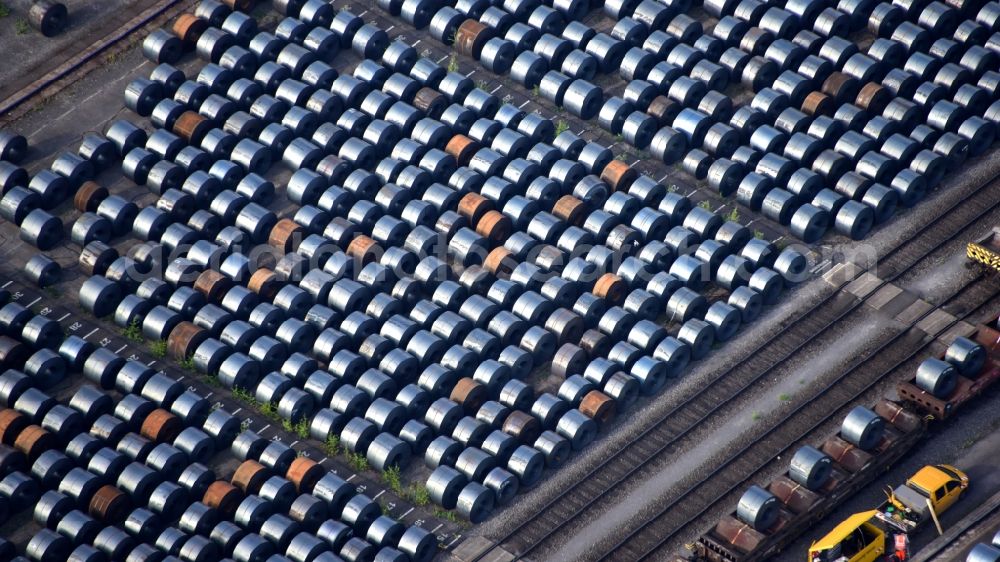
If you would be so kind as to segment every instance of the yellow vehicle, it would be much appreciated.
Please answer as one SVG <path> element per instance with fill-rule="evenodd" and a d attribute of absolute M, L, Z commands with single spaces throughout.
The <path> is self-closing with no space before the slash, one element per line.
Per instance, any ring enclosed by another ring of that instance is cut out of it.
<path fill-rule="evenodd" d="M 813 544 L 809 551 L 809 562 L 874 562 L 880 559 L 889 548 L 895 551 L 898 547 L 888 544 L 887 540 L 895 544 L 896 534 L 903 536 L 932 519 L 941 533 L 938 517 L 953 505 L 968 486 L 969 480 L 966 474 L 952 465 L 926 465 L 889 494 L 888 500 L 874 510 L 852 515 L 819 540 Z"/>
<path fill-rule="evenodd" d="M 979 262 L 987 266 L 1000 271 L 1000 225 L 993 228 L 991 232 L 983 238 L 977 241 L 968 243 L 967 248 L 967 257 L 972 260 Z"/>
<path fill-rule="evenodd" d="M 852 515 L 832 530 L 828 534 L 812 545 L 809 551 L 809 562 L 875 562 L 883 556 L 886 550 L 886 534 L 884 530 L 874 523 L 878 510 L 873 510 Z"/>
<path fill-rule="evenodd" d="M 912 530 L 932 519 L 939 528 L 937 518 L 954 504 L 968 486 L 969 482 L 968 476 L 952 465 L 926 465 L 890 494 L 888 501 L 880 507 L 880 518 L 902 530 Z"/>

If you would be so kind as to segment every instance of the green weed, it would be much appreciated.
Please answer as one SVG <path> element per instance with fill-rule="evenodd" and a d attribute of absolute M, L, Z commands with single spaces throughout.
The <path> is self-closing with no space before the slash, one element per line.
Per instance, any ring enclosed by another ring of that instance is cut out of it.
<path fill-rule="evenodd" d="M 125 327 L 122 331 L 123 336 L 134 343 L 142 343 L 144 339 L 138 319 L 133 319 L 128 326 Z"/>
<path fill-rule="evenodd" d="M 458 59 L 457 54 L 451 54 L 447 68 L 449 72 L 457 72 L 459 68 Z"/>
<path fill-rule="evenodd" d="M 151 352 L 155 357 L 163 359 L 166 355 L 167 349 L 167 342 L 162 340 L 153 342 L 150 345 Z"/>
<path fill-rule="evenodd" d="M 30 31 L 30 27 L 27 21 L 20 17 L 15 23 L 15 30 L 18 35 L 22 35 L 26 34 Z"/>
<path fill-rule="evenodd" d="M 328 436 L 324 444 L 324 450 L 328 456 L 335 456 L 340 453 L 339 438 L 337 435 L 333 434 Z"/>
<path fill-rule="evenodd" d="M 408 490 L 407 497 L 417 506 L 427 506 L 430 502 L 430 498 L 429 493 L 425 486 L 420 484 L 412 483 Z"/>
<path fill-rule="evenodd" d="M 707 200 L 706 200 L 698 202 L 698 206 L 703 209 L 711 211 L 711 202 Z"/>
<path fill-rule="evenodd" d="M 564 120 L 559 120 L 556 125 L 555 132 L 556 137 L 569 129 L 569 124 Z"/>
<path fill-rule="evenodd" d="M 350 452 L 347 454 L 349 463 L 357 472 L 361 472 L 365 471 L 369 469 L 369 464 L 367 459 L 364 454 Z"/>
<path fill-rule="evenodd" d="M 404 491 L 401 483 L 400 470 L 398 466 L 390 466 L 383 472 L 382 477 L 385 482 L 393 492 L 402 497 Z"/>
<path fill-rule="evenodd" d="M 727 215 L 726 218 L 728 221 L 735 222 L 739 222 L 740 218 L 739 208 L 734 207 Z"/>
<path fill-rule="evenodd" d="M 192 356 L 190 355 L 179 361 L 180 366 L 184 369 L 193 372 L 196 370 L 194 361 Z"/>
<path fill-rule="evenodd" d="M 787 393 L 783 393 L 778 396 L 779 400 L 783 402 L 787 402 L 791 400 L 791 396 Z"/>
<path fill-rule="evenodd" d="M 764 234 L 762 231 L 758 230 L 754 230 L 754 237 L 757 239 L 762 239 L 764 238 Z"/>
<path fill-rule="evenodd" d="M 3 18 L 9 16 L 11 12 L 9 7 L 4 4 L 5 3 L 0 3 L 0 18 Z"/>
<path fill-rule="evenodd" d="M 755 411 L 752 415 L 752 420 L 757 421 L 761 419 L 762 418 L 762 414 L 759 412 Z"/>

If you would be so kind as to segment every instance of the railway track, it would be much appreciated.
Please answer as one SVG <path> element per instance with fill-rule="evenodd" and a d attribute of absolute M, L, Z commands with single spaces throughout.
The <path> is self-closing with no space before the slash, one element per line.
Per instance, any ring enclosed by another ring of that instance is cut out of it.
<path fill-rule="evenodd" d="M 941 304 L 962 310 L 955 320 L 931 336 L 910 328 L 933 311 L 929 310 L 911 323 L 908 329 L 897 334 L 864 356 L 857 359 L 832 381 L 780 419 L 760 437 L 739 450 L 668 502 L 658 507 L 656 513 L 641 526 L 626 535 L 598 558 L 602 560 L 662 560 L 667 558 L 673 539 L 688 529 L 704 524 L 702 517 L 726 502 L 735 505 L 745 485 L 754 480 L 774 462 L 788 464 L 786 460 L 774 460 L 795 448 L 822 425 L 845 415 L 852 406 L 852 402 L 876 385 L 900 371 L 909 372 L 915 369 L 921 354 L 932 342 L 959 321 L 996 302 L 1000 289 L 990 274 L 982 273 L 955 291 Z"/>
<path fill-rule="evenodd" d="M 5 99 L 0 100 L 0 119 L 9 117 L 17 109 L 51 87 L 58 82 L 72 75 L 125 41 L 133 34 L 165 15 L 173 9 L 193 4 L 192 0 L 158 0 L 142 12 L 116 28 L 94 30 L 95 34 L 106 33 L 100 39 L 69 58 L 34 81 Z M 108 18 L 113 21 L 118 21 L 113 18 Z"/>
<path fill-rule="evenodd" d="M 726 407 L 747 390 L 762 381 L 781 364 L 829 331 L 843 319 L 860 308 L 865 302 L 841 290 L 864 273 L 859 268 L 826 297 L 798 315 L 788 324 L 747 354 L 748 359 L 723 371 L 683 398 L 677 405 L 630 440 L 606 452 L 606 459 L 547 502 L 533 517 L 526 518 L 472 560 L 483 560 L 498 547 L 522 557 L 558 542 L 562 536 L 561 531 L 569 524 L 602 507 L 601 501 L 620 484 L 669 453 L 673 446 L 716 415 L 726 411 Z M 997 178 L 993 178 L 950 206 L 919 236 L 905 240 L 882 255 L 877 264 L 881 283 L 869 294 L 875 294 L 879 288 L 897 279 L 1000 206 L 994 191 Z"/>

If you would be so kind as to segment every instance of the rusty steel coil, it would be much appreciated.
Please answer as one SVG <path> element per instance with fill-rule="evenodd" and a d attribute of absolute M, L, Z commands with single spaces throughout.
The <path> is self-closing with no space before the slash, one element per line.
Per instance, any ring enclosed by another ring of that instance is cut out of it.
<path fill-rule="evenodd" d="M 466 217 L 472 224 L 477 224 L 482 217 L 489 211 L 494 210 L 493 202 L 477 193 L 468 193 L 459 200 L 458 209 L 459 214 Z"/>
<path fill-rule="evenodd" d="M 92 181 L 87 181 L 83 183 L 74 196 L 74 208 L 81 212 L 96 212 L 101 202 L 109 196 L 108 189 Z"/>
<path fill-rule="evenodd" d="M 597 296 L 605 299 L 614 304 L 620 304 L 624 299 L 628 290 L 627 284 L 620 276 L 610 273 L 604 273 L 595 283 L 593 293 Z"/>
<path fill-rule="evenodd" d="M 542 431 L 542 426 L 538 419 L 526 412 L 519 410 L 513 410 L 504 421 L 502 429 L 504 433 L 511 435 L 523 444 L 531 445 L 537 440 Z"/>
<path fill-rule="evenodd" d="M 475 413 L 486 400 L 488 396 L 487 388 L 470 377 L 464 377 L 456 383 L 450 395 L 450 399 L 454 402 L 463 406 L 467 413 Z"/>
<path fill-rule="evenodd" d="M 172 32 L 187 45 L 193 47 L 201 36 L 209 27 L 208 22 L 190 13 L 183 13 L 177 18 L 172 27 Z"/>
<path fill-rule="evenodd" d="M 462 134 L 455 134 L 445 146 L 445 152 L 453 156 L 459 166 L 467 166 L 472 159 L 476 152 L 480 149 L 480 145 L 472 139 Z"/>
<path fill-rule="evenodd" d="M 482 266 L 498 277 L 508 277 L 512 272 L 517 263 L 511 251 L 501 245 L 489 252 Z"/>
<path fill-rule="evenodd" d="M 892 101 L 893 97 L 892 93 L 886 88 L 880 84 L 873 82 L 868 82 L 862 87 L 857 96 L 856 101 L 856 105 L 874 114 L 881 114 L 888 104 Z"/>
<path fill-rule="evenodd" d="M 17 437 L 24 429 L 30 425 L 28 417 L 13 409 L 0 410 L 0 443 L 7 445 L 13 445 Z"/>
<path fill-rule="evenodd" d="M 233 284 L 232 280 L 228 277 L 213 269 L 207 269 L 199 275 L 194 284 L 194 289 L 203 294 L 208 301 L 216 303 L 221 303 L 228 291 L 232 288 Z"/>
<path fill-rule="evenodd" d="M 611 398 L 602 392 L 597 390 L 590 390 L 583 398 L 578 409 L 587 416 L 598 422 L 603 424 L 613 419 L 616 409 L 615 401 Z"/>
<path fill-rule="evenodd" d="M 660 126 L 670 126 L 682 108 L 680 104 L 672 100 L 665 96 L 661 95 L 654 98 L 650 103 L 646 111 L 651 116 L 655 119 Z"/>
<path fill-rule="evenodd" d="M 428 87 L 423 87 L 419 89 L 414 97 L 413 106 L 422 111 L 432 118 L 439 116 L 449 104 L 448 98 L 443 93 Z"/>
<path fill-rule="evenodd" d="M 183 428 L 183 423 L 179 418 L 170 412 L 163 409 L 158 408 L 154 410 L 144 419 L 140 428 L 140 434 L 148 439 L 157 442 L 172 442 Z"/>
<path fill-rule="evenodd" d="M 626 191 L 638 177 L 638 172 L 633 169 L 627 164 L 619 160 L 613 160 L 605 166 L 600 175 L 601 180 L 610 186 L 613 191 Z"/>
<path fill-rule="evenodd" d="M 347 245 L 346 254 L 361 261 L 361 265 L 366 265 L 379 259 L 381 253 L 381 248 L 375 240 L 365 235 L 358 235 Z"/>
<path fill-rule="evenodd" d="M 248 281 L 247 288 L 267 301 L 272 301 L 280 288 L 281 283 L 273 271 L 265 268 L 261 268 L 254 272 Z"/>
<path fill-rule="evenodd" d="M 213 128 L 211 122 L 205 117 L 193 111 L 188 110 L 181 114 L 174 123 L 172 129 L 174 133 L 192 145 L 199 145 L 209 131 Z"/>
<path fill-rule="evenodd" d="M 582 226 L 587 214 L 587 208 L 583 201 L 572 195 L 564 195 L 557 200 L 554 205 L 552 210 L 552 214 L 561 219 L 574 226 Z"/>
<path fill-rule="evenodd" d="M 501 244 L 510 236 L 512 229 L 512 222 L 508 217 L 497 211 L 487 211 L 480 220 L 476 224 L 476 232 L 482 236 L 497 244 Z"/>
<path fill-rule="evenodd" d="M 201 502 L 210 507 L 218 510 L 222 513 L 228 516 L 232 516 L 243 499 L 243 495 L 238 488 L 227 482 L 223 481 L 216 481 L 209 485 L 204 494 Z"/>
<path fill-rule="evenodd" d="M 494 35 L 492 29 L 486 25 L 473 19 L 466 19 L 458 28 L 456 32 L 454 44 L 457 51 L 478 60 L 484 46 Z"/>
<path fill-rule="evenodd" d="M 256 461 L 247 459 L 238 466 L 231 480 L 231 484 L 235 486 L 247 494 L 257 494 L 266 481 L 271 477 L 270 469 L 261 464 Z"/>
<path fill-rule="evenodd" d="M 307 494 L 311 493 L 317 482 L 324 477 L 326 473 L 318 463 L 306 457 L 297 457 L 291 464 L 286 473 L 286 478 L 296 486 L 297 491 L 301 494 Z"/>
<path fill-rule="evenodd" d="M 835 71 L 830 74 L 823 83 L 821 91 L 835 100 L 842 103 L 854 99 L 856 95 L 854 91 L 857 87 L 857 79 L 850 75 L 839 71 Z"/>
<path fill-rule="evenodd" d="M 94 518 L 109 524 L 113 524 L 124 520 L 128 514 L 131 508 L 131 503 L 127 495 L 117 488 L 111 485 L 104 485 L 96 491 L 89 502 L 88 513 Z"/>
<path fill-rule="evenodd" d="M 33 463 L 40 455 L 46 451 L 58 448 L 59 444 L 58 440 L 55 436 L 39 426 L 35 425 L 29 425 L 20 431 L 13 443 L 14 448 L 24 454 L 28 459 L 29 463 Z"/>
<path fill-rule="evenodd" d="M 829 115 L 833 113 L 837 105 L 831 97 L 821 92 L 813 91 L 807 95 L 803 101 L 801 109 L 805 113 L 812 116 Z"/>
<path fill-rule="evenodd" d="M 283 218 L 278 221 L 272 229 L 269 235 L 268 244 L 286 254 L 294 252 L 306 234 L 303 227 L 292 220 L 287 218 Z"/>
<path fill-rule="evenodd" d="M 175 326 L 168 336 L 167 343 L 168 354 L 173 358 L 179 361 L 184 361 L 192 357 L 197 349 L 209 336 L 209 332 L 187 321 L 182 321 Z"/>

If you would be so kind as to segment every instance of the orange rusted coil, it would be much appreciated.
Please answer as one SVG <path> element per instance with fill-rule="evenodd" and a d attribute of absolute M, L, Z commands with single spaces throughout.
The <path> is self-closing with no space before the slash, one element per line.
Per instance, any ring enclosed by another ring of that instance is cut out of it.
<path fill-rule="evenodd" d="M 74 208 L 81 212 L 95 212 L 102 201 L 109 196 L 109 191 L 104 187 L 92 181 L 85 181 L 77 191 L 74 197 Z"/>
<path fill-rule="evenodd" d="M 723 515 L 713 532 L 740 552 L 748 553 L 756 549 L 766 537 L 764 534 L 754 529 L 749 525 L 729 515 Z"/>
<path fill-rule="evenodd" d="M 484 261 L 483 267 L 499 277 L 505 277 L 509 276 L 517 264 L 511 252 L 503 246 L 498 246 L 489 253 Z"/>
<path fill-rule="evenodd" d="M 820 90 L 838 102 L 846 102 L 854 99 L 856 94 L 857 80 L 852 76 L 842 72 L 836 71 L 830 74 L 824 82 Z"/>
<path fill-rule="evenodd" d="M 203 294 L 209 302 L 220 303 L 233 284 L 231 279 L 217 271 L 212 269 L 207 269 L 199 275 L 194 284 L 194 289 Z"/>
<path fill-rule="evenodd" d="M 579 199 L 571 195 L 564 195 L 555 202 L 552 212 L 555 216 L 562 219 L 568 223 L 575 226 L 580 226 L 583 222 L 586 216 L 586 205 Z"/>
<path fill-rule="evenodd" d="M 167 342 L 167 347 L 169 355 L 180 362 L 188 359 L 193 356 L 198 347 L 209 337 L 209 333 L 205 330 L 188 321 L 182 321 L 170 332 Z"/>
<path fill-rule="evenodd" d="M 16 437 L 14 443 L 14 448 L 22 452 L 28 459 L 29 463 L 33 463 L 45 451 L 57 448 L 59 444 L 55 436 L 37 425 L 27 425 Z"/>
<path fill-rule="evenodd" d="M 249 290 L 257 294 L 266 300 L 271 301 L 274 297 L 280 288 L 280 283 L 273 271 L 265 268 L 261 268 L 252 274 L 247 286 Z"/>
<path fill-rule="evenodd" d="M 8 445 L 13 445 L 18 435 L 28 426 L 30 421 L 26 416 L 15 410 L 11 409 L 0 410 L 0 443 Z"/>
<path fill-rule="evenodd" d="M 806 512 L 821 498 L 818 494 L 793 481 L 787 477 L 782 475 L 775 478 L 768 486 L 768 490 L 784 504 L 793 513 L 797 514 Z"/>
<path fill-rule="evenodd" d="M 304 237 L 304 230 L 302 226 L 292 220 L 287 218 L 283 218 L 277 222 L 275 226 L 271 230 L 268 241 L 269 245 L 287 254 L 294 252 Z"/>
<path fill-rule="evenodd" d="M 348 246 L 346 252 L 349 255 L 361 261 L 362 265 L 366 265 L 379 259 L 382 250 L 375 240 L 365 235 L 359 235 L 352 240 Z"/>
<path fill-rule="evenodd" d="M 487 388 L 468 376 L 459 380 L 454 387 L 449 398 L 456 403 L 462 405 L 465 410 L 470 413 L 476 412 L 487 398 Z"/>
<path fill-rule="evenodd" d="M 882 398 L 876 405 L 874 410 L 878 415 L 886 420 L 895 427 L 906 433 L 912 432 L 921 426 L 924 422 L 922 417 L 894 402 Z"/>
<path fill-rule="evenodd" d="M 892 99 L 892 95 L 889 90 L 880 84 L 869 82 L 862 87 L 857 96 L 856 101 L 856 105 L 867 111 L 880 114 Z"/>
<path fill-rule="evenodd" d="M 821 92 L 814 91 L 808 94 L 804 100 L 801 108 L 804 113 L 815 116 L 824 115 L 828 115 L 834 111 L 836 104 L 832 98 Z"/>
<path fill-rule="evenodd" d="M 482 236 L 497 244 L 501 244 L 510 236 L 512 229 L 512 222 L 508 217 L 497 211 L 493 210 L 485 213 L 481 219 L 476 224 L 476 232 Z"/>
<path fill-rule="evenodd" d="M 610 186 L 613 191 L 626 191 L 638 177 L 638 173 L 627 164 L 619 160 L 613 160 L 607 164 L 601 173 L 601 180 Z"/>
<path fill-rule="evenodd" d="M 475 153 L 480 149 L 479 145 L 475 141 L 464 135 L 460 134 L 456 134 L 452 138 L 446 145 L 445 152 L 453 156 L 459 166 L 467 166 Z"/>
<path fill-rule="evenodd" d="M 286 478 L 293 483 L 300 494 L 306 494 L 311 493 L 316 483 L 324 476 L 325 472 L 320 465 L 311 459 L 304 457 L 297 457 L 291 464 L 286 474 Z"/>
<path fill-rule="evenodd" d="M 616 410 L 615 401 L 611 398 L 602 392 L 597 390 L 592 390 L 585 395 L 580 404 L 579 410 L 589 417 L 600 423 L 605 423 L 610 421 L 614 418 Z"/>
<path fill-rule="evenodd" d="M 468 193 L 459 201 L 458 208 L 458 213 L 466 218 L 473 224 L 477 224 L 480 218 L 489 211 L 494 209 L 493 202 L 477 193 Z"/>
<path fill-rule="evenodd" d="M 202 499 L 202 503 L 219 511 L 230 516 L 234 514 L 238 506 L 243 499 L 243 495 L 240 490 L 229 483 L 224 481 L 216 481 L 209 485 Z"/>
<path fill-rule="evenodd" d="M 414 98 L 413 106 L 431 116 L 439 116 L 449 104 L 448 98 L 442 93 L 429 87 L 422 87 L 417 92 Z"/>
<path fill-rule="evenodd" d="M 172 32 L 185 43 L 192 46 L 196 43 L 201 36 L 208 27 L 208 22 L 189 13 L 182 13 L 172 26 Z"/>
<path fill-rule="evenodd" d="M 270 472 L 268 468 L 253 460 L 245 460 L 236 470 L 231 480 L 232 484 L 247 494 L 256 494 L 267 479 L 270 478 Z"/>
<path fill-rule="evenodd" d="M 657 120 L 659 125 L 669 125 L 673 123 L 674 119 L 679 112 L 681 108 L 676 102 L 662 95 L 656 97 L 651 101 L 649 106 L 646 111 L 650 116 Z"/>
<path fill-rule="evenodd" d="M 116 523 L 124 520 L 130 511 L 131 506 L 128 496 L 112 485 L 104 485 L 95 493 L 90 502 L 88 512 L 94 518 L 107 523 Z"/>
<path fill-rule="evenodd" d="M 533 444 L 541 434 L 542 428 L 538 419 L 528 413 L 518 410 L 513 410 L 504 421 L 502 429 L 504 432 L 514 437 L 524 444 Z"/>
<path fill-rule="evenodd" d="M 161 408 L 154 410 L 146 417 L 141 426 L 140 430 L 140 434 L 148 439 L 157 442 L 172 442 L 183 428 L 183 424 L 177 416 Z"/>
<path fill-rule="evenodd" d="M 623 281 L 621 277 L 611 273 L 604 273 L 595 283 L 593 293 L 597 296 L 605 299 L 614 304 L 618 304 L 624 301 L 625 296 L 627 289 L 627 284 Z"/>
<path fill-rule="evenodd" d="M 207 118 L 193 111 L 188 110 L 181 114 L 175 122 L 173 128 L 173 132 L 185 140 L 190 144 L 200 144 L 208 131 L 212 129 L 212 124 Z"/>
<path fill-rule="evenodd" d="M 822 447 L 822 451 L 832 458 L 834 461 L 851 473 L 856 473 L 871 461 L 872 455 L 858 448 L 844 440 L 836 436 L 832 436 L 825 441 Z"/>
<path fill-rule="evenodd" d="M 470 57 L 478 59 L 483 47 L 493 36 L 491 28 L 473 19 L 466 19 L 459 27 L 456 33 L 454 44 L 457 51 Z"/>

